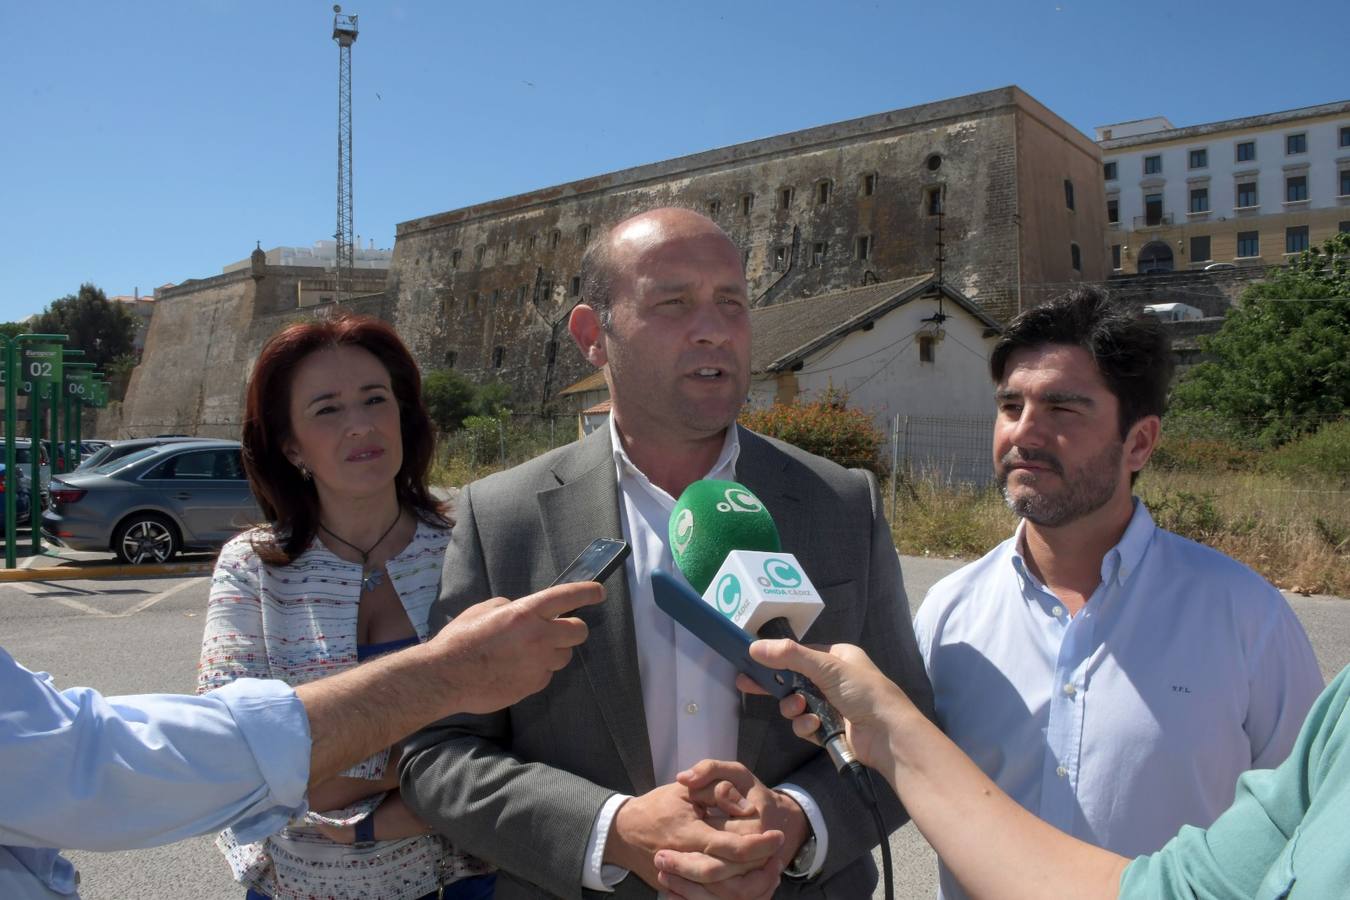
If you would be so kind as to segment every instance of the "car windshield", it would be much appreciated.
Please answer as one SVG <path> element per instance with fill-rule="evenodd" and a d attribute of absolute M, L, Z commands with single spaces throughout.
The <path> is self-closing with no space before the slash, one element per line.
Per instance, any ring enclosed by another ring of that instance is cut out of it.
<path fill-rule="evenodd" d="M 110 446 L 105 446 L 95 452 L 85 460 L 77 469 L 90 470 L 100 465 L 111 455 L 113 448 Z"/>
<path fill-rule="evenodd" d="M 98 474 L 107 474 L 121 469 L 126 466 L 142 460 L 155 453 L 160 447 L 148 447 L 93 467 L 89 470 Z"/>

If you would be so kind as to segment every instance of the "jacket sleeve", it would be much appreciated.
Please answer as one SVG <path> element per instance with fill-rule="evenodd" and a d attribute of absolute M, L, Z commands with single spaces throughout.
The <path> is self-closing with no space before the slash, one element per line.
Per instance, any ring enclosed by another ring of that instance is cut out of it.
<path fill-rule="evenodd" d="M 263 639 L 263 620 L 257 560 L 246 533 L 229 542 L 222 550 L 214 571 L 208 602 L 197 675 L 197 690 L 199 694 L 222 686 L 240 678 L 271 678 L 272 673 Z"/>
<path fill-rule="evenodd" d="M 561 897 L 582 898 L 581 880 L 587 840 L 602 805 L 614 792 L 567 771 L 519 759 L 509 752 L 512 736 L 510 709 L 487 715 L 457 715 L 435 723 L 408 739 L 400 764 L 400 783 L 404 801 L 427 823 L 462 850 L 486 860 Z M 472 487 L 466 487 L 455 510 L 457 520 L 446 555 L 440 597 L 431 613 L 431 631 L 437 630 L 470 605 L 493 596 L 473 510 Z"/>
<path fill-rule="evenodd" d="M 885 515 L 875 477 L 861 469 L 853 472 L 866 480 L 870 499 L 871 541 L 864 592 L 865 610 L 862 617 L 860 645 L 886 676 L 897 683 L 930 720 L 935 718 L 933 696 L 912 628 L 899 559 Z M 781 780 L 803 787 L 819 806 L 829 834 L 827 856 L 817 878 L 825 881 L 878 845 L 878 836 L 871 815 L 851 789 L 845 787 L 826 754 L 822 752 Z M 908 822 L 908 815 L 883 779 L 874 776 L 872 780 L 888 833 Z"/>

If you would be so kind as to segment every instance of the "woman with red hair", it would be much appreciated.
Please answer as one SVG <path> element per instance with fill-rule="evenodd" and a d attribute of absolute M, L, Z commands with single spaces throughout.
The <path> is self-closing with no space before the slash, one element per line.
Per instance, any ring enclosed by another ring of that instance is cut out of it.
<path fill-rule="evenodd" d="M 427 613 L 437 594 L 441 564 L 452 524 L 426 484 L 435 440 L 422 400 L 419 369 L 392 327 L 374 318 L 344 314 L 288 326 L 265 344 L 248 384 L 242 441 L 245 469 L 267 524 L 241 534 L 223 548 L 214 574 L 199 665 L 198 689 L 203 692 L 242 677 L 277 678 L 295 686 L 354 666 L 368 658 L 427 639 Z M 240 845 L 227 830 L 217 841 L 250 898 L 368 897 L 407 900 L 429 896 L 464 900 L 492 896 L 494 877 L 483 862 L 458 852 L 417 818 L 400 797 L 395 749 L 384 751 L 310 791 L 310 814 L 261 842 Z"/>

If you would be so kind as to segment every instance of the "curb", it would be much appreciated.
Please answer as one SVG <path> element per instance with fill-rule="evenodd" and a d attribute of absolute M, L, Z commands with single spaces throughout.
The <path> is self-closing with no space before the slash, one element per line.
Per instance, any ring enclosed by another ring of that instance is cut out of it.
<path fill-rule="evenodd" d="M 188 562 L 142 565 L 106 565 L 78 566 L 64 565 L 27 569 L 0 570 L 0 583 L 64 580 L 88 580 L 108 578 L 156 577 L 175 575 L 210 575 L 214 569 L 214 560 L 207 562 Z"/>

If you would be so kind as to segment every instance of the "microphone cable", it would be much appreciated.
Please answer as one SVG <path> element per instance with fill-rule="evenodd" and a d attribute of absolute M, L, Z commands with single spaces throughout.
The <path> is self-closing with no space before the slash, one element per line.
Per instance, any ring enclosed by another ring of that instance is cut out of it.
<path fill-rule="evenodd" d="M 871 778 L 871 771 L 856 759 L 844 765 L 840 772 L 851 785 L 858 796 L 869 809 L 877 830 L 882 861 L 884 896 L 889 900 L 894 900 L 893 866 L 889 838 L 884 819 Z"/>

